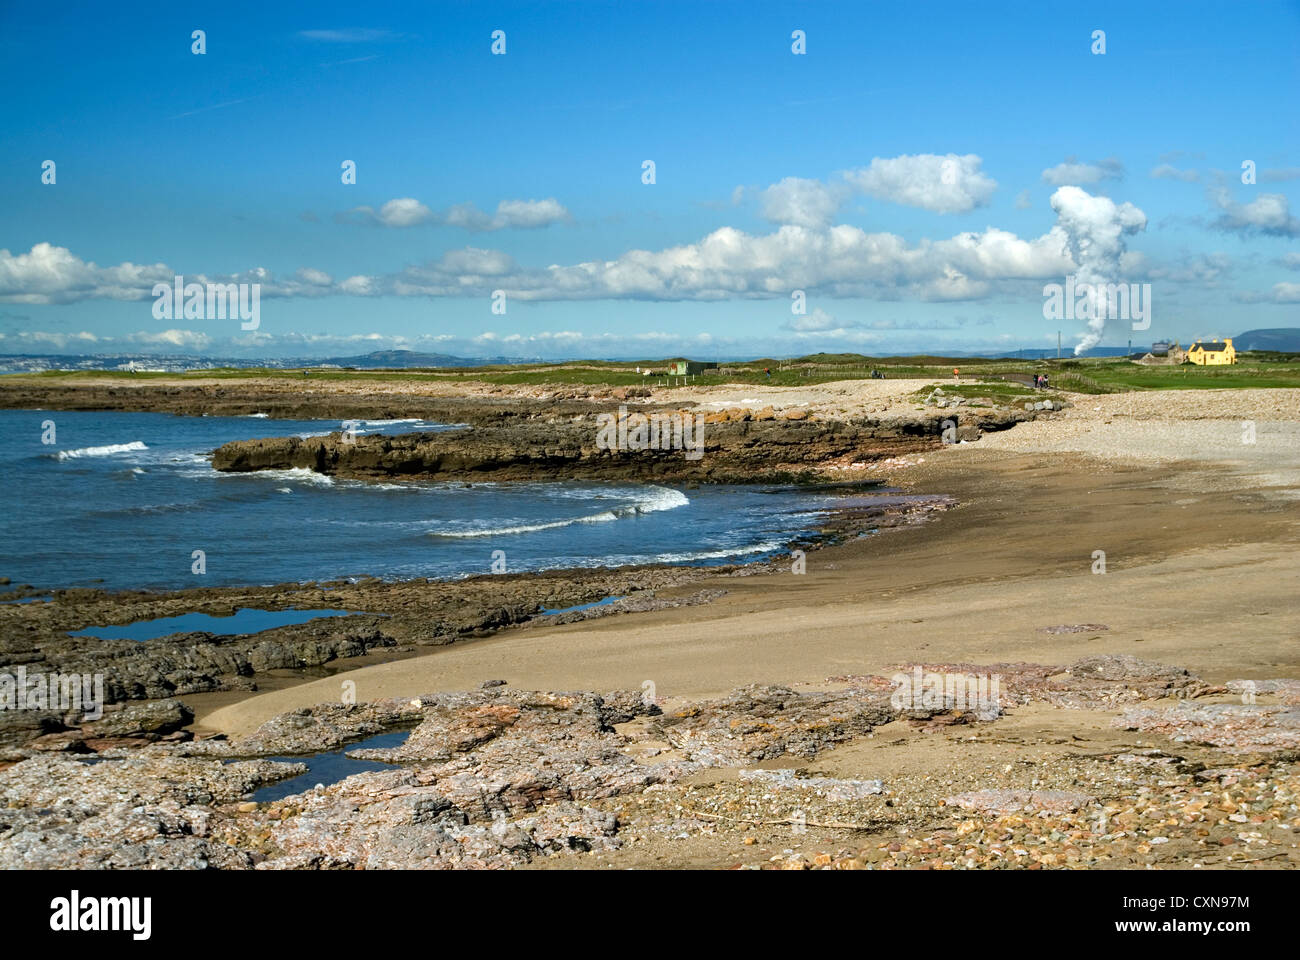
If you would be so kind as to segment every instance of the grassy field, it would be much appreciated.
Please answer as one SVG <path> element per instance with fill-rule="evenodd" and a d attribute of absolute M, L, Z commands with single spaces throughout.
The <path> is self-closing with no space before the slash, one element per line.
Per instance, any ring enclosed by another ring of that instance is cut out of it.
<path fill-rule="evenodd" d="M 920 378 L 950 380 L 954 366 L 962 372 L 962 395 L 1009 396 L 1025 392 L 1023 381 L 1038 373 L 1047 373 L 1054 390 L 1093 394 L 1141 390 L 1300 387 L 1300 357 L 1274 354 L 1244 354 L 1236 365 L 1223 367 L 1177 366 L 1144 366 L 1122 358 L 1023 360 L 1012 358 L 951 358 L 928 356 L 871 358 L 855 354 L 819 354 L 793 360 L 766 359 L 722 363 L 726 374 L 702 374 L 684 378 L 667 375 L 667 361 L 632 362 L 587 361 L 551 364 L 375 370 L 328 369 L 226 368 L 178 373 L 111 371 L 57 371 L 9 376 L 45 380 L 120 379 L 124 381 L 155 380 L 251 379 L 399 382 L 433 381 L 533 385 L 549 384 L 671 387 L 732 384 L 808 385 L 838 380 L 867 378 L 874 369 L 889 379 Z M 637 366 L 655 370 L 649 377 L 637 372 Z M 983 386 L 971 387 L 972 378 Z"/>

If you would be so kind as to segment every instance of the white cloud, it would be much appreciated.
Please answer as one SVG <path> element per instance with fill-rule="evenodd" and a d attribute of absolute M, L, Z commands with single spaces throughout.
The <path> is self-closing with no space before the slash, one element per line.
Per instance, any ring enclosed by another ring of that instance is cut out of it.
<path fill-rule="evenodd" d="M 422 203 L 412 198 L 395 198 L 384 203 L 378 212 L 367 206 L 355 208 L 352 212 L 364 219 L 389 227 L 410 227 L 430 221 L 433 217 L 432 211 Z"/>
<path fill-rule="evenodd" d="M 1091 164 L 1077 162 L 1077 158 L 1069 157 L 1062 163 L 1042 171 L 1042 180 L 1054 186 L 1089 184 L 1097 183 L 1106 180 L 1122 180 L 1124 174 L 1123 165 L 1114 157 Z"/>
<path fill-rule="evenodd" d="M 571 216 L 565 207 L 553 198 L 538 200 L 503 200 L 498 204 L 495 214 L 485 213 L 472 203 L 458 204 L 441 213 L 435 214 L 428 206 L 413 198 L 398 198 L 386 202 L 378 211 L 369 206 L 359 206 L 335 219 L 345 222 L 356 222 L 400 228 L 409 227 L 434 222 L 460 227 L 472 231 L 494 231 L 508 228 L 533 229 L 571 220 Z"/>
<path fill-rule="evenodd" d="M 1210 192 L 1210 200 L 1224 213 L 1212 224 L 1218 229 L 1245 235 L 1257 233 L 1273 236 L 1300 236 L 1300 221 L 1290 214 L 1287 197 L 1282 194 L 1260 194 L 1249 203 L 1241 204 L 1234 201 L 1226 188 L 1216 188 Z"/>
<path fill-rule="evenodd" d="M 1027 189 L 1020 192 L 1015 199 L 1014 205 L 1016 209 L 1027 209 L 1032 206 L 1032 201 L 1030 193 Z"/>
<path fill-rule="evenodd" d="M 943 156 L 933 154 L 905 155 L 893 158 L 874 158 L 869 166 L 845 172 L 843 178 L 858 190 L 876 198 L 942 213 L 963 213 L 987 204 L 997 186 L 996 181 L 981 172 L 981 157 L 971 154 L 960 156 L 951 153 Z"/>
<path fill-rule="evenodd" d="M 312 268 L 303 268 L 296 271 L 295 276 L 300 282 L 313 286 L 324 287 L 328 287 L 332 285 L 333 281 L 329 274 Z"/>
<path fill-rule="evenodd" d="M 79 346 L 87 346 L 101 342 L 99 337 L 87 331 L 68 333 L 40 331 L 21 331 L 13 333 L 5 334 L 0 333 L 0 339 L 17 341 L 22 343 L 43 346 L 53 346 L 61 349 L 71 344 L 75 344 Z"/>
<path fill-rule="evenodd" d="M 861 325 L 855 322 L 841 323 L 833 316 L 820 308 L 815 308 L 810 315 L 795 316 L 782 325 L 786 329 L 802 333 L 820 333 L 857 327 Z"/>
<path fill-rule="evenodd" d="M 92 262 L 82 261 L 65 248 L 44 242 L 35 244 L 29 252 L 13 255 L 6 249 L 0 249 L 0 302 L 41 304 L 70 302 L 88 299 L 136 300 L 145 298 L 154 282 L 170 282 L 174 273 L 163 264 L 141 265 L 125 262 L 114 267 L 100 267 Z"/>
<path fill-rule="evenodd" d="M 842 184 L 830 185 L 814 179 L 788 177 L 762 191 L 762 213 L 765 219 L 774 223 L 816 228 L 829 226 L 849 193 L 847 186 Z"/>
<path fill-rule="evenodd" d="M 504 200 L 499 203 L 495 215 L 488 215 L 471 203 L 455 205 L 438 218 L 441 222 L 473 231 L 492 231 L 509 228 L 532 229 L 545 227 L 570 220 L 571 216 L 566 208 L 552 197 L 541 200 Z"/>
<path fill-rule="evenodd" d="M 767 234 L 749 234 L 733 227 L 721 227 L 696 242 L 655 250 L 632 250 L 612 259 L 536 267 L 522 265 L 504 251 L 469 247 L 447 251 L 440 258 L 386 275 L 353 275 L 335 283 L 322 271 L 306 268 L 281 280 L 262 267 L 227 276 L 186 275 L 186 281 L 260 283 L 262 298 L 334 296 L 489 297 L 495 289 L 505 290 L 512 301 L 786 299 L 795 288 L 834 298 L 910 299 L 924 301 L 979 299 L 1028 281 L 1062 277 L 1071 271 L 1138 269 L 1142 262 L 1124 249 L 1121 235 L 1145 226 L 1145 216 L 1136 208 L 1068 186 L 1052 195 L 1059 222 L 1041 236 L 1029 240 L 994 227 L 911 244 L 893 233 L 865 231 L 849 224 L 820 228 L 786 224 Z M 113 284 L 106 283 L 101 269 L 82 262 L 65 249 L 39 245 L 29 254 L 0 253 L 0 299 L 16 302 L 51 303 L 117 296 L 122 299 L 144 299 L 155 280 L 172 281 L 171 268 L 111 267 Z M 59 263 L 58 271 L 29 266 L 33 259 Z M 122 282 L 129 276 L 139 277 L 132 286 Z"/>
<path fill-rule="evenodd" d="M 200 350 L 208 346 L 211 341 L 208 336 L 200 332 L 189 330 L 172 329 L 159 332 L 149 332 L 141 331 L 130 335 L 128 339 L 134 342 L 149 345 L 161 345 Z"/>

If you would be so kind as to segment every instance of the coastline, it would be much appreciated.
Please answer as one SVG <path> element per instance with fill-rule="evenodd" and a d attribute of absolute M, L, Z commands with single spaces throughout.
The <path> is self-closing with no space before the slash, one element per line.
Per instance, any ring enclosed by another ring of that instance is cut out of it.
<path fill-rule="evenodd" d="M 736 576 L 732 570 L 704 574 L 689 589 L 722 588 L 729 592 L 706 606 L 505 632 L 472 644 L 435 650 L 397 665 L 380 665 L 349 673 L 363 699 L 412 696 L 429 689 L 469 689 L 499 677 L 522 689 L 633 689 L 649 678 L 664 696 L 688 698 L 715 696 L 743 683 L 788 681 L 815 686 L 833 675 L 884 672 L 891 664 L 918 656 L 949 662 L 1068 662 L 1086 653 L 1127 654 L 1176 663 L 1221 682 L 1292 661 L 1287 675 L 1300 676 L 1288 639 L 1277 632 L 1291 586 L 1300 586 L 1290 552 L 1300 535 L 1271 495 L 1215 501 L 1227 473 L 1215 465 L 1191 464 L 1179 475 L 1185 483 L 1193 474 L 1210 493 L 1200 505 L 1170 501 L 1165 467 L 1118 465 L 1099 475 L 1090 457 L 1066 457 L 1046 465 L 1031 456 L 990 454 L 965 459 L 963 450 L 910 468 L 892 482 L 910 489 L 951 491 L 959 505 L 931 522 L 809 553 L 806 575 Z M 277 714 L 337 696 L 337 679 L 330 678 L 253 698 L 196 718 L 205 727 L 236 736 Z M 1038 629 L 1060 623 L 1098 623 L 1111 629 L 1094 636 L 1045 636 Z M 1191 573 L 1221 589 L 1182 596 L 1174 585 Z M 1251 665 L 1221 641 L 1223 633 L 1250 638 Z M 1107 574 L 1092 574 L 1092 552 L 1109 541 Z M 1083 509 L 1069 507 L 1071 497 L 1087 498 Z"/>
<path fill-rule="evenodd" d="M 1294 502 L 1300 494 L 1300 452 L 1293 443 L 1300 390 L 1201 394 L 1190 415 L 1180 398 L 1081 398 L 1077 408 L 966 443 L 934 445 L 923 454 L 822 464 L 821 481 L 882 481 L 913 495 L 947 494 L 954 504 L 939 517 L 810 549 L 802 575 L 788 563 L 584 571 L 581 584 L 551 573 L 399 585 L 364 580 L 347 588 L 377 614 L 400 596 L 410 624 L 436 624 L 430 596 L 454 610 L 476 588 L 495 601 L 455 626 L 453 643 L 379 645 L 299 671 L 265 671 L 265 689 L 187 694 L 184 718 L 165 699 L 140 706 L 168 713 L 157 737 L 103 735 L 88 744 L 123 764 L 85 766 L 56 735 L 14 772 L 10 789 L 34 804 L 40 781 L 99 771 L 92 809 L 148 782 L 210 778 L 219 833 L 201 843 L 203 862 L 222 867 L 429 866 L 558 868 L 664 866 L 890 869 L 901 866 L 1234 866 L 1295 867 L 1285 800 L 1300 787 L 1300 773 L 1284 746 L 1300 737 L 1292 720 L 1300 670 L 1286 625 L 1300 582 Z M 415 729 L 404 745 L 359 753 L 393 766 L 272 801 L 249 801 L 253 788 L 301 771 L 266 759 L 342 749 L 382 730 Z M 1284 848 L 1260 859 L 1225 815 L 1165 848 L 1151 845 L 1148 831 L 1097 830 L 1096 819 L 1141 817 L 1147 808 L 1179 814 L 1189 791 L 1254 810 L 1261 843 Z M 1007 684 L 991 716 L 938 706 L 898 708 L 888 691 L 899 668 L 995 674 Z M 427 830 L 408 821 L 411 792 L 467 812 L 464 826 L 430 825 L 429 849 L 393 846 L 390 830 Z M 555 609 L 654 590 L 654 602 L 617 615 L 529 622 L 539 605 Z M 47 864 L 69 863 L 85 843 L 71 834 L 41 849 Z M 148 864 L 191 865 L 187 846 L 167 843 L 148 855 Z M 193 591 L 148 599 L 159 615 L 192 609 Z M 1259 417 L 1259 448 L 1236 446 L 1240 417 Z M 953 830 L 990 817 L 967 850 L 953 849 Z M 488 802 L 483 784 L 514 784 Z M 1242 712 L 1244 683 L 1262 699 Z M 336 591 L 316 591 L 309 601 L 337 603 Z M 97 847 L 115 866 L 138 861 Z M 507 582 L 517 589 L 515 609 L 500 596 Z M 399 626 L 397 616 L 372 625 L 379 632 Z"/>

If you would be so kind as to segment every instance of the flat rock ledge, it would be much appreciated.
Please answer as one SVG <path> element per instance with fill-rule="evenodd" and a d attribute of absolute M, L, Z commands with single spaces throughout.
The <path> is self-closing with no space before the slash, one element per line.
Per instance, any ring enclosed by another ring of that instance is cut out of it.
<path fill-rule="evenodd" d="M 934 731 L 952 723 L 987 724 L 1026 702 L 1041 701 L 1076 709 L 1109 709 L 1146 700 L 1181 700 L 1172 706 L 1128 707 L 1116 725 L 1196 740 L 1230 755 L 1247 748 L 1265 756 L 1284 756 L 1300 742 L 1300 711 L 1284 704 L 1246 705 L 1189 702 L 1217 690 L 1184 669 L 1128 657 L 1089 657 L 1067 668 L 1032 664 L 902 664 L 899 669 L 999 674 L 1005 678 L 994 711 L 946 701 L 897 703 L 889 676 L 842 678 L 844 689 L 799 692 L 781 685 L 743 686 L 720 698 L 664 706 L 642 691 L 552 692 L 515 690 L 495 679 L 480 689 L 354 704 L 322 704 L 277 716 L 247 737 L 109 747 L 94 755 L 47 751 L 0 770 L 0 868 L 363 869 L 406 868 L 456 869 L 505 868 L 548 856 L 614 851 L 631 840 L 715 827 L 755 804 L 786 803 L 837 820 L 838 810 L 928 802 L 985 817 L 1095 816 L 1099 809 L 1096 788 L 1012 787 L 941 793 L 926 802 L 880 780 L 835 778 L 759 766 L 776 761 L 792 766 L 900 721 Z M 410 729 L 402 745 L 378 749 L 353 748 L 348 755 L 390 765 L 272 801 L 251 800 L 258 787 L 306 772 L 291 758 L 344 748 L 376 733 Z M 1153 751 L 1085 761 L 1120 765 L 1143 776 L 1239 777 L 1230 763 L 1222 774 Z M 737 772 L 711 789 L 736 801 L 710 806 L 697 775 L 729 768 Z M 1292 688 L 1286 681 L 1253 681 L 1262 697 L 1284 697 Z M 142 718 L 115 716 L 104 732 L 138 733 Z M 625 799 L 644 814 L 625 824 Z M 891 858 L 908 850 L 895 842 L 880 851 Z M 694 814 L 674 803 L 689 794 Z"/>

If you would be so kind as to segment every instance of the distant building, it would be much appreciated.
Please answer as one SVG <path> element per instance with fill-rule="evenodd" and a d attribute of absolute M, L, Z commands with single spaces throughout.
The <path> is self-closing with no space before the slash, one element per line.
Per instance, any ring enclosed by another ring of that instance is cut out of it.
<path fill-rule="evenodd" d="M 678 376 L 699 374 L 709 370 L 716 370 L 716 364 L 692 361 L 673 361 L 669 367 L 669 375 Z"/>
<path fill-rule="evenodd" d="M 1236 363 L 1236 352 L 1230 337 L 1223 340 L 1196 341 L 1188 348 L 1186 360 L 1199 365 L 1227 365 Z"/>
<path fill-rule="evenodd" d="M 1178 342 L 1161 341 L 1152 344 L 1152 350 L 1139 358 L 1136 362 L 1149 365 L 1158 364 L 1182 364 L 1186 358 L 1187 351 L 1183 350 Z"/>

